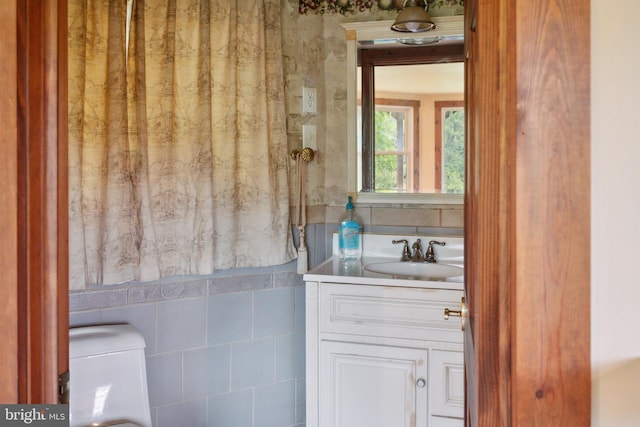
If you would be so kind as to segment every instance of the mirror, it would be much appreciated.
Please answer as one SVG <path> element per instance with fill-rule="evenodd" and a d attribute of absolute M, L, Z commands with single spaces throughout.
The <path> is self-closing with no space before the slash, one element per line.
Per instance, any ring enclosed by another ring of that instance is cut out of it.
<path fill-rule="evenodd" d="M 438 29 L 426 33 L 410 34 L 399 34 L 390 30 L 391 21 L 382 21 L 341 24 L 346 31 L 347 46 L 348 160 L 349 192 L 361 203 L 412 203 L 463 204 L 464 154 L 464 75 L 463 16 L 434 18 Z"/>

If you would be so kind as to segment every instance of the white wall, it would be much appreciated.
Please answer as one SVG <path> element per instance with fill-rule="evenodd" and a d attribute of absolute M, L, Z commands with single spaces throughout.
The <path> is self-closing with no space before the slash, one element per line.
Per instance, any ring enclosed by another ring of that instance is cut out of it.
<path fill-rule="evenodd" d="M 592 40 L 591 44 L 592 62 L 592 243 L 591 247 L 592 307 L 591 321 L 592 337 L 593 398 L 593 426 L 608 427 L 640 426 L 640 175 L 640 31 L 637 20 L 640 15 L 640 3 L 636 0 L 591 0 Z"/>

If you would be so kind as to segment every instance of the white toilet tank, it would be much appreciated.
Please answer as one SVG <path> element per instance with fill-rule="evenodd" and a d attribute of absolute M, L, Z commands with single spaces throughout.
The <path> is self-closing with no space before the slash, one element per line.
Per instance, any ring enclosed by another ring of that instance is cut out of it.
<path fill-rule="evenodd" d="M 70 409 L 70 427 L 81 427 L 93 425 L 114 425 L 152 427 L 151 422 L 144 351 L 145 345 L 144 339 L 138 330 L 129 324 L 105 325 L 73 328 L 69 330 Z"/>

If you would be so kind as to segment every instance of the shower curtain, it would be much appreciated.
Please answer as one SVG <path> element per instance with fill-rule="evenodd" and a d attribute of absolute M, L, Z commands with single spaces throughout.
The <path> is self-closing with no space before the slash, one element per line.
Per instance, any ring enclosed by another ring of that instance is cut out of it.
<path fill-rule="evenodd" d="M 147 281 L 169 276 L 212 273 L 214 269 L 265 266 L 285 263 L 295 258 L 289 218 L 289 193 L 281 45 L 279 0 L 133 0 L 129 20 L 125 0 L 69 0 L 69 107 L 70 289 L 132 281 Z"/>

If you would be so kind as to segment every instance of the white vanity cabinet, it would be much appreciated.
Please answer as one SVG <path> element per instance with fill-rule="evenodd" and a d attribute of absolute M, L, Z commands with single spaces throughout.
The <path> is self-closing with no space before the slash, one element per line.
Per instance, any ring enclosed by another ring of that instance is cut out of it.
<path fill-rule="evenodd" d="M 313 281 L 306 279 L 306 371 L 307 427 L 462 427 L 464 412 L 463 338 L 459 319 L 444 320 L 444 308 L 454 309 L 460 305 L 462 291 L 458 289 L 443 289 L 417 286 L 399 286 L 391 280 L 388 285 L 332 282 L 322 280 Z"/>

